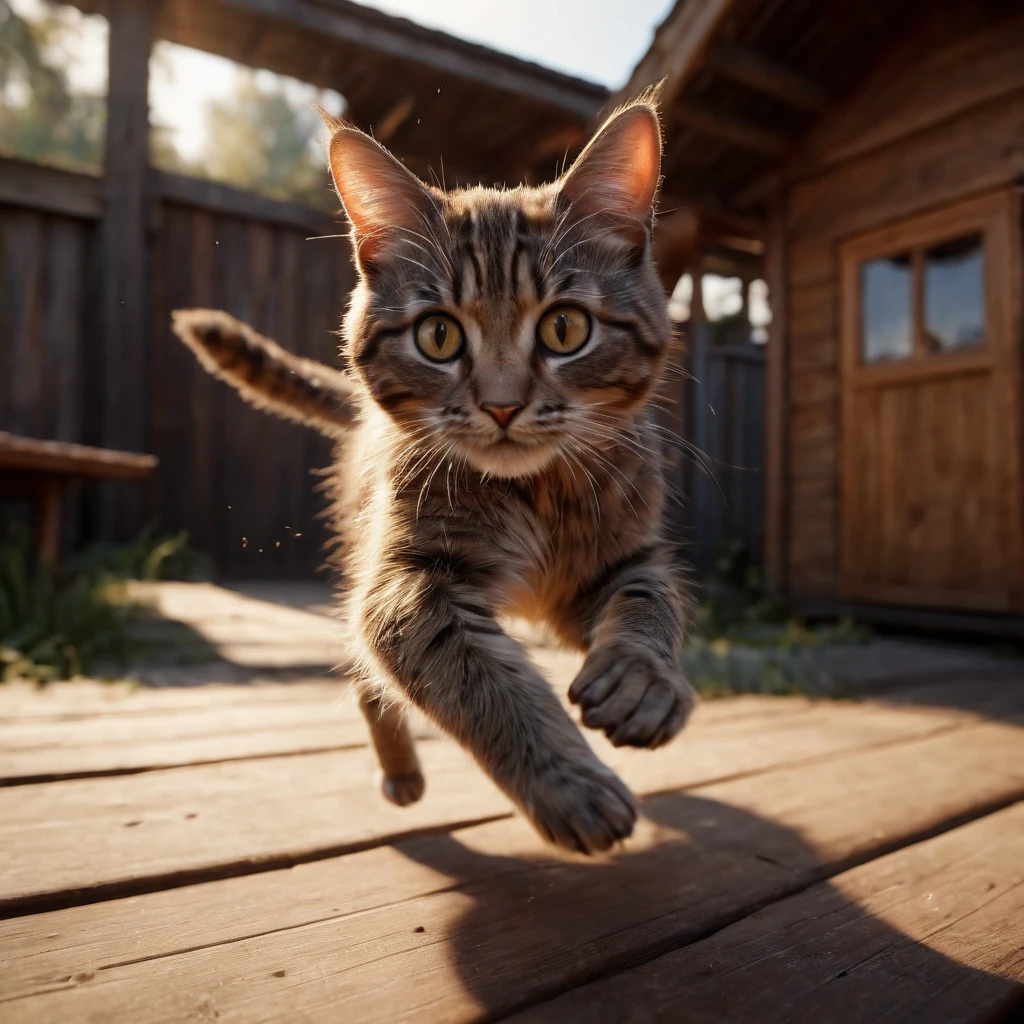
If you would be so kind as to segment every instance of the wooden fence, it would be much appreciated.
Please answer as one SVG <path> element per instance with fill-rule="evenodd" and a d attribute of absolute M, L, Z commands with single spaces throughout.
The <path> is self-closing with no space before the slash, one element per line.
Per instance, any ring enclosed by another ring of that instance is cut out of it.
<path fill-rule="evenodd" d="M 686 435 L 694 447 L 683 464 L 683 539 L 688 560 L 699 573 L 709 571 L 726 543 L 737 542 L 743 545 L 756 565 L 762 563 L 764 524 L 764 346 L 746 340 L 714 345 L 694 337 L 688 362 L 693 379 L 688 382 L 686 400 Z"/>
<path fill-rule="evenodd" d="M 150 199 L 145 260 L 147 328 L 137 342 L 144 352 L 145 449 L 161 458 L 160 470 L 143 492 L 135 527 L 157 520 L 165 530 L 185 529 L 226 577 L 306 576 L 319 564 L 325 531 L 316 516 L 323 504 L 310 473 L 330 462 L 330 444 L 307 431 L 249 409 L 228 388 L 206 375 L 168 329 L 171 309 L 202 304 L 227 309 L 300 354 L 336 364 L 336 327 L 353 280 L 347 241 L 306 239 L 339 232 L 331 219 L 296 205 L 270 201 L 226 186 L 150 171 L 147 191 Z M 99 444 L 108 374 L 98 316 L 101 283 L 98 279 L 102 183 L 98 178 L 52 170 L 12 160 L 0 160 L 0 429 L 42 437 Z M 64 536 L 71 543 L 95 533 L 97 498 L 93 495 L 70 505 Z"/>
<path fill-rule="evenodd" d="M 144 449 L 160 457 L 160 469 L 142 493 L 132 530 L 154 521 L 167 531 L 187 530 L 193 542 L 227 578 L 307 576 L 319 565 L 326 532 L 318 517 L 324 503 L 312 474 L 330 462 L 330 444 L 302 427 L 283 423 L 247 407 L 232 391 L 206 374 L 168 329 L 171 310 L 192 305 L 223 307 L 300 354 L 336 363 L 336 328 L 353 280 L 346 240 L 310 238 L 339 232 L 332 219 L 297 205 L 271 201 L 225 186 L 150 170 L 146 254 L 146 328 L 138 341 L 144 355 Z M 104 358 L 100 315 L 101 179 L 0 159 L 0 428 L 37 437 L 101 444 L 115 362 Z M 698 452 L 683 459 L 683 538 L 688 559 L 699 570 L 708 570 L 725 540 L 738 540 L 760 560 L 763 529 L 763 348 L 748 342 L 709 345 L 701 331 L 691 346 L 683 432 Z M 64 530 L 68 545 L 102 534 L 97 513 L 101 492 L 70 502 Z M 106 489 L 138 487 L 133 484 L 108 484 Z"/>

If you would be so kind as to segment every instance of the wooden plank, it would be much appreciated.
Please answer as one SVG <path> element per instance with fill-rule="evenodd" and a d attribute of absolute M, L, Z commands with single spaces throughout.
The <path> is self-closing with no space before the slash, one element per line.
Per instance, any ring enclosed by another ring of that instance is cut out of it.
<path fill-rule="evenodd" d="M 588 120 L 592 119 L 607 93 L 602 87 L 418 25 L 352 4 L 323 5 L 306 0 L 230 0 L 222 6 L 244 13 L 239 38 L 217 39 L 202 35 L 204 11 L 174 10 L 165 27 L 176 41 L 240 60 L 249 56 L 264 33 L 272 40 L 294 28 L 320 38 L 346 55 L 354 51 L 392 66 L 396 60 L 430 76 L 430 81 L 476 84 Z M 318 67 L 303 63 L 302 46 L 289 48 L 286 67 L 279 62 L 270 69 L 331 87 L 337 84 Z M 252 60 L 258 66 L 269 66 L 266 61 Z"/>
<path fill-rule="evenodd" d="M 0 204 L 23 207 L 33 210 L 93 220 L 100 217 L 102 209 L 102 180 L 95 175 L 70 172 L 5 156 L 0 158 Z"/>
<path fill-rule="evenodd" d="M 735 5 L 734 0 L 691 0 L 687 3 L 674 7 L 660 26 L 650 47 L 635 68 L 628 81 L 612 98 L 621 101 L 662 80 L 661 101 L 664 110 L 672 109 L 676 99 L 699 68 L 705 54 L 722 24 Z"/>
<path fill-rule="evenodd" d="M 847 237 L 986 190 L 1009 185 L 1024 173 L 1024 92 L 1018 92 L 1004 100 L 963 113 L 952 120 L 923 131 L 897 145 L 844 164 L 828 174 L 792 185 L 788 224 L 794 236 L 821 242 Z"/>
<path fill-rule="evenodd" d="M 158 463 L 154 456 L 97 448 L 64 442 L 39 440 L 0 431 L 0 466 L 13 469 L 101 478 L 144 479 L 152 473 Z"/>
<path fill-rule="evenodd" d="M 886 53 L 853 95 L 816 127 L 786 165 L 795 176 L 810 175 L 883 148 L 895 145 L 919 132 L 944 123 L 984 104 L 998 104 L 1000 99 L 1024 88 L 1024 66 L 1019 59 L 1024 17 L 1018 11 L 999 18 L 970 4 L 936 8 L 934 13 Z"/>
<path fill-rule="evenodd" d="M 325 694 L 323 703 L 275 704 L 211 707 L 185 710 L 170 716 L 161 712 L 53 721 L 39 718 L 15 722 L 0 722 L 0 786 L 19 785 L 62 779 L 122 774 L 180 766 L 363 747 L 369 742 L 365 723 L 349 691 L 339 687 L 336 693 Z M 428 739 L 436 734 L 414 715 L 414 733 Z"/>
<path fill-rule="evenodd" d="M 830 333 L 834 336 L 837 331 L 837 290 L 832 281 L 823 281 L 813 285 L 790 287 L 789 296 L 789 310 L 791 327 L 795 335 L 816 335 Z"/>
<path fill-rule="evenodd" d="M 8 1021 L 129 1016 L 141 1022 L 200 1016 L 239 1019 L 293 1015 L 300 1006 L 306 1019 L 455 1021 L 496 1018 L 699 939 L 813 883 L 1016 801 L 1024 792 L 1024 752 L 1017 727 L 986 724 L 921 741 L 704 787 L 691 794 L 665 793 L 644 802 L 648 818 L 626 850 L 609 861 L 556 860 L 519 820 L 503 821 L 306 866 L 299 873 L 277 872 L 0 923 L 4 946 L 13 950 L 3 987 Z"/>
<path fill-rule="evenodd" d="M 671 109 L 671 117 L 699 133 L 711 136 L 752 152 L 773 156 L 781 155 L 789 146 L 789 137 L 781 133 L 764 128 L 759 125 L 711 110 L 694 101 L 675 101 Z"/>
<path fill-rule="evenodd" d="M 715 556 L 714 537 L 718 521 L 717 492 L 713 465 L 707 465 L 711 440 L 709 334 L 703 300 L 703 265 L 699 252 L 691 266 L 693 284 L 688 332 L 689 366 L 692 377 L 688 391 L 689 403 L 688 413 L 690 433 L 697 455 L 688 471 L 688 486 L 684 486 L 684 494 L 690 501 L 695 535 L 687 553 L 687 559 L 698 571 L 707 571 L 712 567 Z"/>
<path fill-rule="evenodd" d="M 222 414 L 223 384 L 208 374 L 187 350 L 181 353 L 191 362 L 188 371 L 181 367 L 180 374 L 192 397 L 190 422 L 191 440 L 188 454 L 193 473 L 191 511 L 187 524 L 194 542 L 219 564 L 218 537 L 223 536 L 230 513 L 223 495 L 223 463 L 225 455 L 222 445 L 210 445 L 209 438 L 223 436 Z M 216 218 L 208 211 L 190 211 L 191 238 L 185 286 L 190 294 L 189 304 L 204 308 L 213 306 L 213 265 L 217 246 L 215 236 Z M 166 342 L 183 348 L 177 339 L 170 336 L 168 319 L 164 326 Z"/>
<path fill-rule="evenodd" d="M 706 65 L 716 72 L 775 98 L 791 106 L 814 113 L 820 113 L 828 106 L 828 98 L 825 92 L 818 84 L 786 67 L 769 60 L 754 50 L 732 43 L 718 41 L 710 47 L 706 60 Z"/>
<path fill-rule="evenodd" d="M 147 216 L 146 173 L 148 158 L 148 69 L 156 7 L 147 0 L 113 0 L 106 9 L 109 24 L 108 79 L 101 255 L 103 345 L 102 350 L 103 383 L 101 417 L 103 446 L 139 452 L 145 448 L 147 387 L 145 373 L 147 342 L 146 220 Z M 141 527 L 141 498 L 135 489 L 107 488 L 102 495 L 101 520 L 108 539 L 130 540 Z"/>
<path fill-rule="evenodd" d="M 766 348 L 764 387 L 764 493 L 765 523 L 764 564 L 769 585 L 779 594 L 786 591 L 787 536 L 787 432 L 790 413 L 787 378 L 788 352 L 788 312 L 786 271 L 788 260 L 788 242 L 786 237 L 784 197 L 780 192 L 770 206 L 766 244 L 765 270 L 772 316 Z"/>
<path fill-rule="evenodd" d="M 288 227 L 316 235 L 336 233 L 342 230 L 334 217 L 298 203 L 274 200 L 238 188 L 212 181 L 189 177 L 174 173 L 149 169 L 151 193 L 165 202 L 201 209 L 210 213 L 235 216 L 251 221 Z"/>
<path fill-rule="evenodd" d="M 353 750 L 147 772 L 142 774 L 0 789 L 0 827 L 7 866 L 0 877 L 0 915 L 59 901 L 69 903 L 121 891 L 147 891 L 166 885 L 166 878 L 191 878 L 243 872 L 236 865 L 291 863 L 337 850 L 376 844 L 409 831 L 440 828 L 456 820 L 477 820 L 511 812 L 509 804 L 460 749 L 449 743 L 430 743 L 422 747 L 429 796 L 406 810 L 385 806 L 369 781 L 374 766 L 369 752 Z M 651 756 L 648 751 L 616 750 L 600 736 L 590 737 L 595 750 L 640 794 L 708 783 L 712 779 L 764 770 L 780 764 L 831 758 L 840 751 L 889 744 L 961 727 L 961 717 L 940 711 L 863 707 L 827 708 L 778 722 L 768 731 L 750 719 L 714 729 L 688 731 L 679 757 Z M 52 820 L 76 829 L 73 847 L 51 843 Z"/>
<path fill-rule="evenodd" d="M 520 1022 L 628 1021 L 641 1006 L 644 1021 L 676 1021 L 684 1004 L 688 1021 L 740 1022 L 754 1019 L 765 1024 L 826 1019 L 847 1024 L 939 1020 L 953 1024 L 996 1020 L 1024 996 L 1024 807 L 1019 805 L 868 863 L 775 904 L 707 938 L 639 967 L 568 993 L 514 1018 Z"/>
<path fill-rule="evenodd" d="M 19 210 L 7 213 L 9 241 L 4 254 L 8 265 L 4 267 L 5 287 L 11 289 L 10 307 L 6 311 L 10 317 L 3 326 L 11 375 L 9 385 L 7 422 L 13 429 L 28 433 L 36 433 L 41 429 L 40 414 L 46 388 L 41 340 L 45 296 L 43 290 L 43 217 L 33 212 Z"/>
<path fill-rule="evenodd" d="M 837 402 L 839 398 L 839 384 L 836 369 L 809 369 L 802 368 L 790 370 L 789 378 L 789 398 L 793 408 L 829 402 Z"/>
<path fill-rule="evenodd" d="M 49 683 L 43 689 L 29 682 L 14 680 L 0 687 L 0 723 L 39 721 L 68 721 L 100 716 L 147 714 L 157 710 L 163 718 L 184 712 L 229 706 L 244 707 L 256 704 L 312 703 L 320 707 L 332 704 L 342 691 L 342 678 L 295 679 L 284 683 L 247 674 L 245 685 L 225 685 L 222 680 L 223 666 L 215 664 L 210 666 L 198 666 L 190 670 L 187 687 L 138 688 L 132 684 L 79 680 Z"/>
<path fill-rule="evenodd" d="M 810 236 L 806 238 L 790 238 L 788 247 L 787 280 L 789 288 L 811 287 L 830 280 L 834 287 L 838 287 L 838 277 L 836 244 L 831 238 Z"/>
<path fill-rule="evenodd" d="M 46 436 L 65 441 L 82 440 L 82 363 L 85 357 L 82 323 L 85 247 L 85 231 L 80 223 L 64 218 L 55 218 L 49 223 L 47 234 L 46 288 L 47 298 L 43 324 L 43 343 L 48 374 L 53 382 Z"/>
<path fill-rule="evenodd" d="M 0 788 L 3 866 L 0 870 L 0 916 L 162 888 L 176 884 L 288 864 L 362 848 L 438 827 L 510 815 L 511 805 L 455 745 L 429 743 L 419 751 L 429 779 L 426 797 L 408 808 L 386 804 L 373 781 L 377 761 L 370 750 L 361 749 L 153 771 L 140 774 Z M 54 821 L 75 834 L 74 844 L 52 843 Z"/>
<path fill-rule="evenodd" d="M 128 698 L 100 713 L 73 713 L 12 718 L 0 716 L 0 786 L 79 777 L 121 774 L 195 764 L 343 749 L 367 745 L 366 726 L 346 681 L 320 684 L 280 684 L 276 687 L 259 687 L 252 704 L 228 701 L 226 693 L 218 701 L 189 700 L 189 694 L 178 691 L 184 701 L 145 701 L 139 708 Z M 802 729 L 833 720 L 832 709 L 793 697 L 767 705 L 764 699 L 747 697 L 702 705 L 695 714 L 695 728 L 720 730 L 714 746 L 751 745 L 738 764 L 759 766 L 768 762 L 771 748 L 757 737 L 769 720 L 796 745 L 788 754 L 792 758 L 808 752 Z M 409 711 L 415 736 L 434 739 L 439 734 L 414 710 Z M 558 681 L 563 696 L 572 674 Z M 783 728 L 781 717 L 798 717 Z M 298 692 L 288 698 L 293 685 Z"/>
<path fill-rule="evenodd" d="M 790 337 L 790 366 L 794 369 L 823 369 L 834 368 L 838 373 L 839 355 L 839 340 L 835 331 L 828 330 L 812 333 L 800 333 L 792 331 Z"/>

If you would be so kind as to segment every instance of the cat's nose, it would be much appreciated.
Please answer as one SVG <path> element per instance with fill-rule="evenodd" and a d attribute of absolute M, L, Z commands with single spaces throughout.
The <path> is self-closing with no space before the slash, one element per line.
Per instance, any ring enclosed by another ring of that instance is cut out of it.
<path fill-rule="evenodd" d="M 521 404 L 514 404 L 502 405 L 484 402 L 480 404 L 480 408 L 489 413 L 492 417 L 502 429 L 507 428 L 512 419 L 523 407 Z"/>

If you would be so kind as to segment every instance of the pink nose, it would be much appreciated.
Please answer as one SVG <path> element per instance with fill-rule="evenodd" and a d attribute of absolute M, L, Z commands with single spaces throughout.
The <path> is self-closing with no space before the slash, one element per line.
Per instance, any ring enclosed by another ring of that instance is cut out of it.
<path fill-rule="evenodd" d="M 514 416 L 522 409 L 522 405 L 517 404 L 501 405 L 490 403 L 481 403 L 480 408 L 489 413 L 501 428 L 506 429 Z"/>

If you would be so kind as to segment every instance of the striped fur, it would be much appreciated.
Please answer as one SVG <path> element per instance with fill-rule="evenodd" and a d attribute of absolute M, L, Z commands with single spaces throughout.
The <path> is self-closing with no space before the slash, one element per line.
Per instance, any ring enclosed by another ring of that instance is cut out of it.
<path fill-rule="evenodd" d="M 656 747 L 670 740 L 684 724 L 694 699 L 677 663 L 688 611 L 684 587 L 661 534 L 663 490 L 659 432 L 649 408 L 673 343 L 665 299 L 650 256 L 660 143 L 656 111 L 646 98 L 612 116 L 566 176 L 552 185 L 501 191 L 477 188 L 442 193 L 421 183 L 366 136 L 345 125 L 333 124 L 332 171 L 352 226 L 359 277 L 344 323 L 345 359 L 352 369 L 354 422 L 331 478 L 345 587 L 344 606 L 362 679 L 364 706 L 385 771 L 385 793 L 398 804 L 416 800 L 424 787 L 411 738 L 394 702 L 411 701 L 464 745 L 549 840 L 576 851 L 599 852 L 631 833 L 637 809 L 625 785 L 597 759 L 546 683 L 499 623 L 511 615 L 545 625 L 564 644 L 588 654 L 569 695 L 583 710 L 583 725 L 604 730 L 616 744 Z M 541 345 L 538 324 L 546 313 L 569 303 L 585 312 L 592 326 L 588 342 L 573 355 L 556 356 Z M 460 323 L 466 340 L 460 355 L 446 362 L 431 362 L 415 347 L 415 325 L 431 313 L 443 313 Z M 520 407 L 506 427 L 486 407 Z"/>
<path fill-rule="evenodd" d="M 341 373 L 314 361 L 293 355 L 223 311 L 200 309 L 176 310 L 172 315 L 172 329 L 191 350 L 206 370 L 234 387 L 254 406 L 292 421 L 310 426 L 330 436 L 342 434 L 352 423 L 352 385 Z"/>

